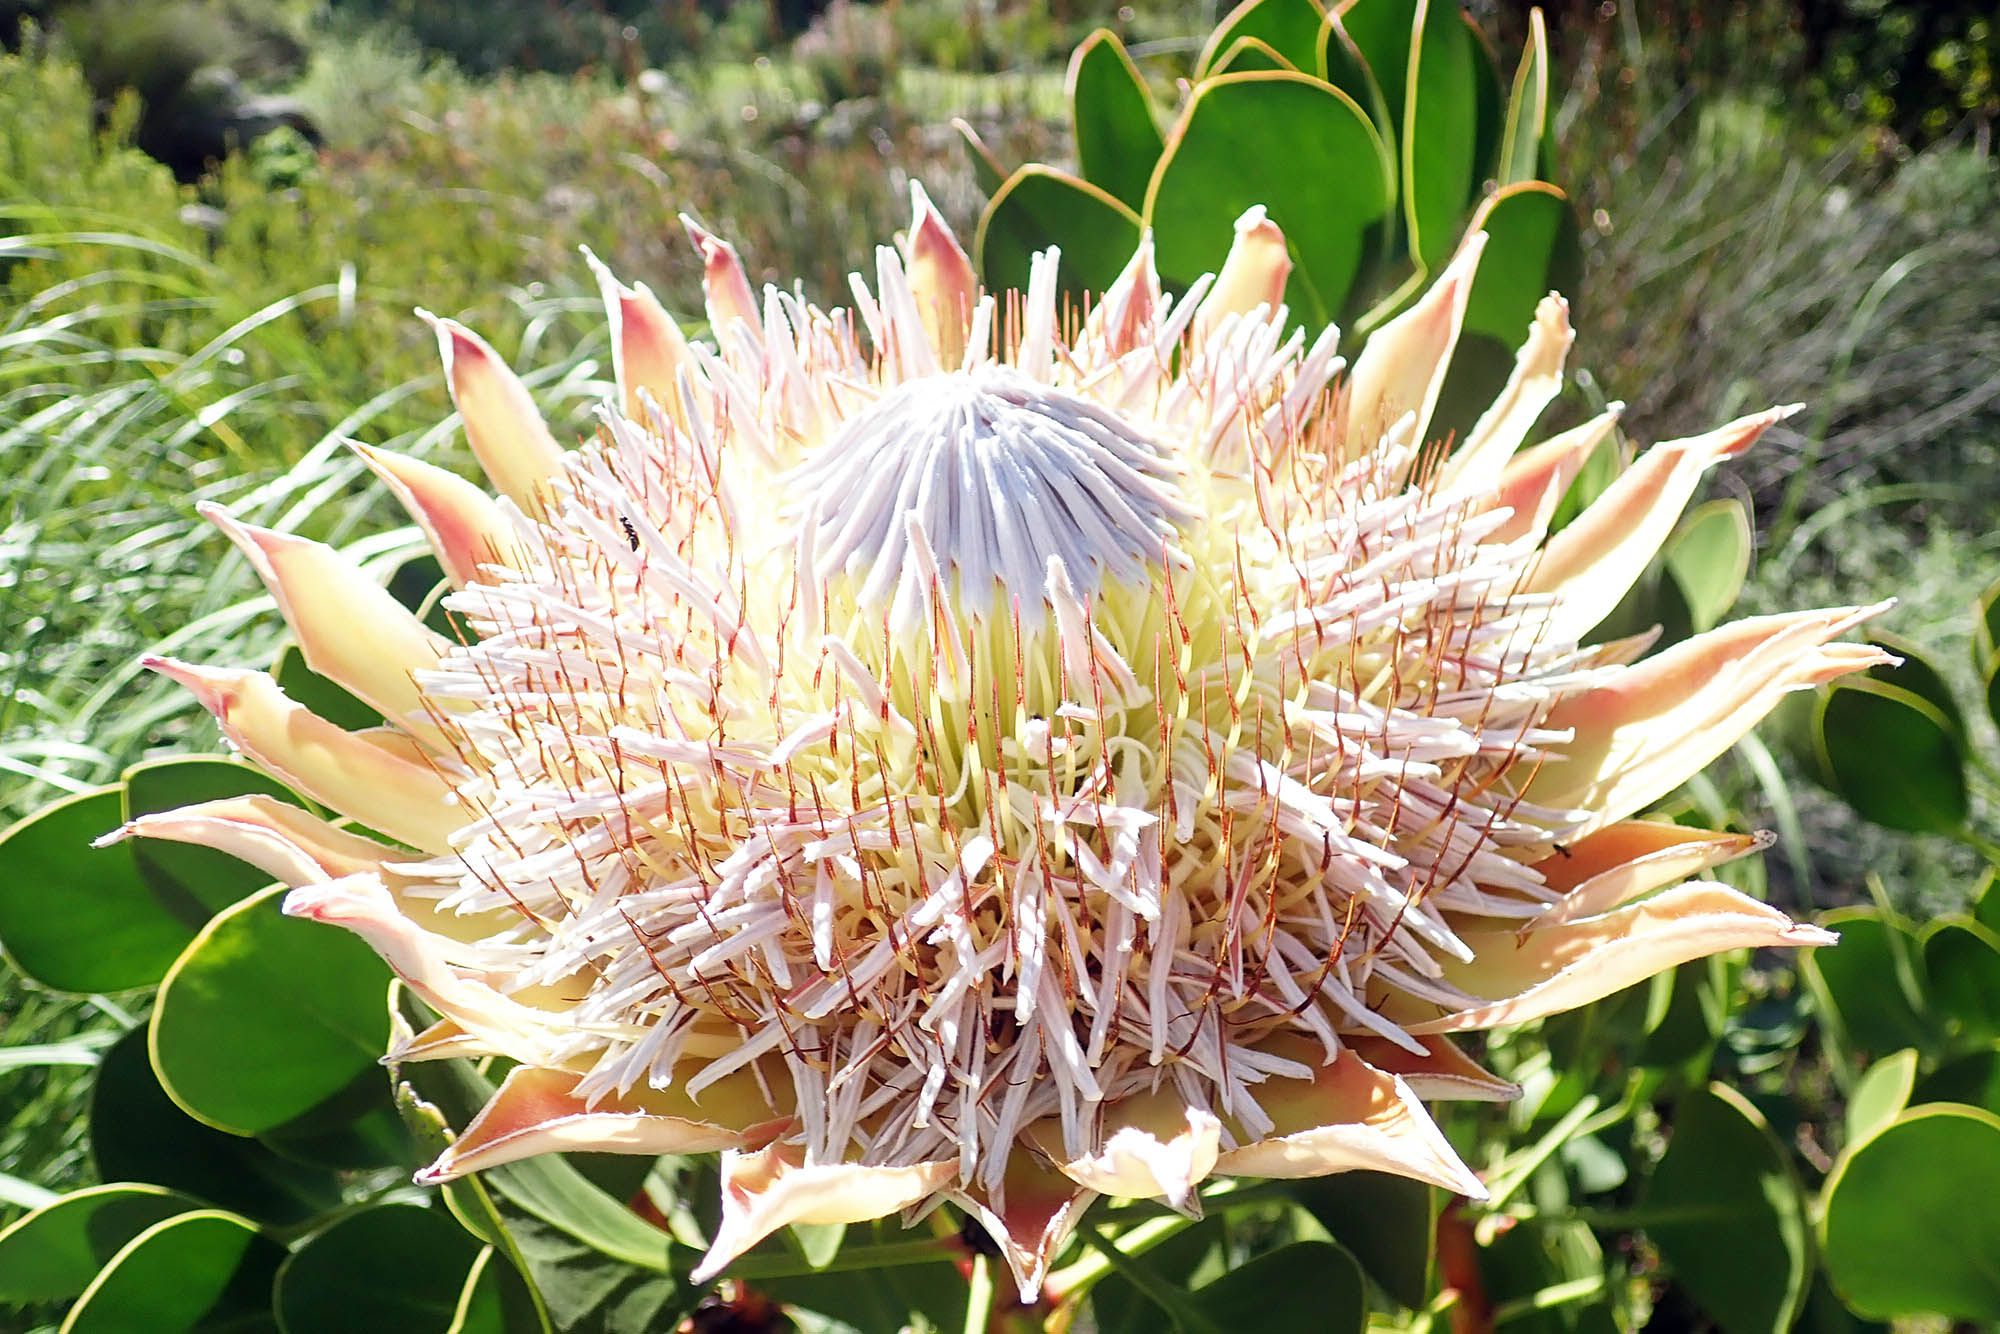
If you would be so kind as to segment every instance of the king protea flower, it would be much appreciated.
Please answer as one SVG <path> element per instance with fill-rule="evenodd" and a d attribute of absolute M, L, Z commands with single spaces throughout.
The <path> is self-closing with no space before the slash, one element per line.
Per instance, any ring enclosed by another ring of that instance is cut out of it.
<path fill-rule="evenodd" d="M 430 464 L 357 445 L 430 538 L 472 642 L 437 636 L 335 550 L 207 510 L 263 575 L 311 666 L 378 708 L 390 726 L 351 734 L 307 712 L 260 672 L 148 660 L 197 694 L 238 750 L 354 827 L 252 796 L 136 819 L 125 832 L 223 847 L 294 885 L 285 909 L 363 936 L 442 1021 L 398 1044 L 400 1060 L 491 1053 L 515 1062 L 495 1096 L 419 1180 L 436 1182 L 547 1150 L 723 1154 L 724 1210 L 703 1277 L 787 1223 L 857 1221 L 952 1201 L 985 1223 L 1027 1295 L 1095 1196 L 1150 1197 L 1193 1212 L 1209 1176 L 1297 1177 L 1371 1168 L 1481 1195 L 1420 1100 L 1513 1096 L 1449 1036 L 1564 1011 L 1711 952 L 1832 939 L 1718 883 L 1673 884 L 1760 845 L 1754 837 L 1634 820 L 1796 690 L 1879 661 L 1876 649 L 1833 641 L 1867 613 L 1847 608 L 1745 619 L 1641 660 L 1647 640 L 1582 644 L 1653 558 L 1709 466 L 1750 446 L 1781 409 L 1648 450 L 1576 520 L 1550 536 L 1551 511 L 1612 417 L 1521 448 L 1560 381 L 1572 334 L 1561 298 L 1542 301 L 1504 393 L 1451 453 L 1430 426 L 1485 236 L 1475 234 L 1424 296 L 1344 367 L 1333 330 L 1287 336 L 1285 241 L 1259 209 L 1244 218 L 1222 273 L 1175 299 L 1160 288 L 1149 242 L 1081 319 L 1058 310 L 1056 253 L 1040 256 L 1027 292 L 982 293 L 965 254 L 919 189 L 913 226 L 837 311 L 749 282 L 733 248 L 695 225 L 713 346 L 687 340 L 649 292 L 601 274 L 620 389 L 593 438 L 565 451 L 494 350 L 455 322 L 434 319 L 455 404 L 497 498 Z"/>

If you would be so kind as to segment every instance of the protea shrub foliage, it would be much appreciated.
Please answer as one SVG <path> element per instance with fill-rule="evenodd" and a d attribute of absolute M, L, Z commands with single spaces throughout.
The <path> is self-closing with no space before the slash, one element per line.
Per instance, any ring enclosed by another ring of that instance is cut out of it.
<path fill-rule="evenodd" d="M 498 1090 L 417 1179 L 432 1184 L 554 1150 L 720 1156 L 721 1210 L 692 1278 L 710 1280 L 782 1227 L 880 1219 L 990 1237 L 1024 1303 L 1062 1299 L 1051 1270 L 1101 1197 L 1156 1201 L 1190 1219 L 1249 1179 L 1389 1172 L 1477 1201 L 1488 1184 L 1435 1124 L 1430 1103 L 1518 1096 L 1460 1036 L 1574 1010 L 1689 960 L 1744 947 L 1828 945 L 1833 937 L 1719 883 L 1687 879 L 1759 846 L 1755 836 L 1635 819 L 1737 740 L 1785 694 L 1883 661 L 1880 650 L 1840 640 L 1868 611 L 1846 608 L 1743 619 L 1648 656 L 1650 639 L 1590 639 L 1671 533 L 1706 469 L 1750 447 L 1783 408 L 1649 448 L 1570 523 L 1550 533 L 1556 502 L 1614 424 L 1608 415 L 1537 441 L 1536 419 L 1559 389 L 1572 335 L 1560 296 L 1542 300 L 1503 392 L 1461 441 L 1429 430 L 1486 236 L 1472 234 L 1427 292 L 1344 363 L 1333 330 L 1287 333 L 1285 239 L 1258 210 L 1243 216 L 1222 271 L 1177 295 L 1161 289 L 1149 241 L 1087 310 L 1058 304 L 1058 254 L 1040 256 L 1026 291 L 983 292 L 961 247 L 918 189 L 911 228 L 839 310 L 751 284 L 731 245 L 688 223 L 705 263 L 709 342 L 687 339 L 649 293 L 601 272 L 619 384 L 592 437 L 565 448 L 497 353 L 456 322 L 434 319 L 454 400 L 493 493 L 419 459 L 362 450 L 432 543 L 456 634 L 439 635 L 334 549 L 207 511 L 263 575 L 311 667 L 380 711 L 388 727 L 350 732 L 314 715 L 260 671 L 160 657 L 148 664 L 190 688 L 243 756 L 342 820 L 253 795 L 138 816 L 121 834 L 219 847 L 291 885 L 284 911 L 360 935 L 436 1022 L 402 1032 L 390 1059 L 494 1058 Z"/>

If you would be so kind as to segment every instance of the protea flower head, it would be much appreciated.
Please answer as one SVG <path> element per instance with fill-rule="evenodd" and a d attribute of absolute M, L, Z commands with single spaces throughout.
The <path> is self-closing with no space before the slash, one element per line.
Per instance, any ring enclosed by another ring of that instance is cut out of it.
<path fill-rule="evenodd" d="M 149 661 L 194 691 L 242 753 L 359 828 L 251 796 L 138 819 L 125 832 L 224 847 L 292 883 L 286 911 L 358 932 L 443 1020 L 398 1044 L 402 1060 L 490 1052 L 518 1064 L 423 1181 L 561 1149 L 723 1154 L 724 1212 L 703 1275 L 788 1223 L 857 1221 L 952 1201 L 985 1222 L 1027 1295 L 1094 1196 L 1153 1197 L 1190 1212 L 1212 1173 L 1284 1178 L 1374 1168 L 1481 1195 L 1420 1100 L 1509 1097 L 1515 1090 L 1452 1046 L 1451 1034 L 1548 1016 L 1713 951 L 1832 939 L 1718 883 L 1675 883 L 1757 845 L 1755 838 L 1631 819 L 1734 742 L 1785 693 L 1873 663 L 1876 650 L 1834 640 L 1867 612 L 1848 608 L 1745 619 L 1642 660 L 1645 640 L 1579 645 L 1652 559 L 1708 467 L 1748 447 L 1782 410 L 1651 448 L 1576 520 L 1549 536 L 1554 503 L 1613 422 L 1608 415 L 1523 450 L 1572 341 L 1563 300 L 1542 301 L 1505 391 L 1452 452 L 1432 440 L 1430 422 L 1485 238 L 1475 234 L 1435 284 L 1345 368 L 1333 332 L 1286 336 L 1284 238 L 1253 209 L 1221 273 L 1177 298 L 1161 290 L 1148 242 L 1083 318 L 1058 311 L 1056 253 L 1038 258 L 1027 292 L 983 293 L 961 248 L 918 189 L 914 225 L 841 310 L 750 284 L 733 248 L 695 225 L 713 345 L 687 340 L 650 294 L 601 273 L 620 389 L 591 440 L 562 449 L 500 357 L 462 326 L 434 319 L 458 412 L 498 498 L 425 462 L 360 447 L 432 541 L 471 641 L 440 638 L 333 549 L 208 511 L 265 578 L 311 665 L 380 709 L 389 727 L 351 734 L 305 711 L 260 672 Z"/>

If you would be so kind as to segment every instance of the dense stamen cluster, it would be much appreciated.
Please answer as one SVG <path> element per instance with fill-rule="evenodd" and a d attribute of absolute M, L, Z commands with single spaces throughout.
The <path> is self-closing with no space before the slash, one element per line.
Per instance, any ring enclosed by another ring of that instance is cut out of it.
<path fill-rule="evenodd" d="M 1521 854 L 1545 850 L 1562 813 L 1524 809 L 1503 776 L 1565 735 L 1539 725 L 1557 695 L 1588 681 L 1594 656 L 1542 639 L 1536 600 L 1519 592 L 1533 546 L 1485 541 L 1508 515 L 1405 481 L 1414 451 L 1395 443 L 1343 464 L 1323 433 L 1264 434 L 1263 410 L 1301 396 L 1296 343 L 1232 413 L 1248 420 L 1232 461 L 998 364 L 898 381 L 880 356 L 869 369 L 880 396 L 778 482 L 774 507 L 750 514 L 732 493 L 728 442 L 709 452 L 660 414 L 648 430 L 616 417 L 569 465 L 514 570 L 450 599 L 479 637 L 421 679 L 433 699 L 479 701 L 454 715 L 471 822 L 454 856 L 427 867 L 447 911 L 509 922 L 473 952 L 523 988 L 579 986 L 580 999 L 551 1059 L 585 1068 L 583 1096 L 682 1081 L 691 1096 L 734 1073 L 783 1069 L 791 1085 L 770 1109 L 796 1107 L 807 1161 L 904 1165 L 955 1158 L 959 1180 L 996 1191 L 1023 1128 L 1053 1116 L 1066 1157 L 1090 1153 L 1100 1106 L 1164 1087 L 1218 1116 L 1223 1149 L 1271 1132 L 1256 1086 L 1273 1076 L 1310 1078 L 1312 1066 L 1269 1049 L 1273 1033 L 1296 1032 L 1332 1061 L 1351 1030 L 1424 1051 L 1383 1009 L 1395 992 L 1454 1007 L 1472 1000 L 1446 979 L 1444 961 L 1471 958 L 1440 908 L 1522 919 L 1549 900 Z M 1227 334 L 1178 358 L 1228 357 Z"/>

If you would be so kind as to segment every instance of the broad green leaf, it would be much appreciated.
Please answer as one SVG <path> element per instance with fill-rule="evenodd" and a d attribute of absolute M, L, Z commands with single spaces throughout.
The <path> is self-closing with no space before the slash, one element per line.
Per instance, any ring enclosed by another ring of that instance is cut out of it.
<path fill-rule="evenodd" d="M 802 1256 L 813 1269 L 822 1269 L 838 1254 L 846 1231 L 846 1224 L 802 1224 L 791 1224 L 790 1230 Z"/>
<path fill-rule="evenodd" d="M 348 730 L 361 730 L 382 725 L 383 719 L 379 712 L 335 682 L 314 671 L 306 665 L 301 651 L 295 643 L 288 643 L 279 650 L 271 675 L 290 698 L 324 719 Z"/>
<path fill-rule="evenodd" d="M 200 1203 L 182 1194 L 147 1184 L 116 1183 L 79 1190 L 19 1219 L 0 1232 L 0 1304 L 65 1301 L 79 1296 L 116 1253 L 137 1235 L 166 1218 L 201 1208 Z"/>
<path fill-rule="evenodd" d="M 1504 130 L 1506 108 L 1500 78 L 1498 53 L 1492 40 L 1472 15 L 1459 7 L 1459 19 L 1467 34 L 1472 52 L 1470 67 L 1473 105 L 1473 134 L 1472 171 L 1465 206 L 1470 207 L 1485 191 L 1489 182 L 1497 176 L 1498 149 Z"/>
<path fill-rule="evenodd" d="M 1996 660 L 1988 670 L 1984 684 L 1984 696 L 1987 709 L 1996 726 L 2000 726 L 2000 660 Z"/>
<path fill-rule="evenodd" d="M 1477 99 L 1474 65 L 1480 54 L 1455 0 L 1420 0 L 1404 96 L 1400 156 L 1405 220 L 1410 236 L 1410 252 L 1422 267 L 1435 272 L 1455 250 L 1475 178 Z"/>
<path fill-rule="evenodd" d="M 100 1179 L 152 1183 L 270 1223 L 295 1224 L 339 1203 L 339 1181 L 331 1174 L 287 1161 L 256 1141 L 222 1132 L 192 1119 L 162 1090 L 148 1059 L 145 1029 L 134 1029 L 107 1051 L 93 1082 L 88 1120 L 92 1157 Z"/>
<path fill-rule="evenodd" d="M 195 905 L 197 928 L 218 912 L 271 883 L 271 875 L 214 849 L 166 840 L 142 839 L 132 841 L 133 858 L 155 899 L 186 915 L 179 905 Z M 137 764 L 122 775 L 125 818 L 241 795 L 264 795 L 297 805 L 300 801 L 287 787 L 247 764 L 219 757 L 183 757 Z"/>
<path fill-rule="evenodd" d="M 1537 305 L 1550 290 L 1573 289 L 1581 275 L 1575 216 L 1563 191 L 1540 181 L 1506 187 L 1487 198 L 1474 213 L 1465 230 L 1486 230 L 1489 240 L 1469 295 L 1463 328 L 1468 332 L 1489 335 L 1504 344 L 1510 358 L 1527 336 Z"/>
<path fill-rule="evenodd" d="M 1731 498 L 1713 500 L 1691 510 L 1663 552 L 1665 566 L 1685 599 L 1694 631 L 1706 631 L 1720 624 L 1734 605 L 1748 573 L 1754 539 L 1750 516 L 1741 501 Z"/>
<path fill-rule="evenodd" d="M 672 1268 L 675 1244 L 668 1235 L 639 1218 L 632 1210 L 591 1183 L 560 1155 L 546 1154 L 487 1170 L 482 1176 L 501 1194 L 527 1212 L 587 1244 L 600 1253 L 646 1269 L 664 1272 Z"/>
<path fill-rule="evenodd" d="M 309 1111 L 376 1066 L 387 1044 L 390 1026 L 383 998 L 389 970 L 366 944 L 350 933 L 282 915 L 283 888 L 275 887 L 217 916 L 186 950 L 163 981 L 151 1019 L 151 1052 L 165 1088 L 194 1117 L 234 1133 L 251 1135 L 275 1129 Z"/>
<path fill-rule="evenodd" d="M 1028 289 L 1032 256 L 1054 244 L 1061 249 L 1059 288 L 1074 297 L 1107 291 L 1137 248 L 1140 230 L 1137 216 L 1125 205 L 1095 185 L 1036 163 L 1018 169 L 994 194 L 981 219 L 975 240 L 975 255 L 988 290 Z"/>
<path fill-rule="evenodd" d="M 1464 321 L 1433 420 L 1432 435 L 1452 432 L 1462 439 L 1503 388 L 1513 368 L 1516 351 L 1527 336 L 1537 304 L 1551 289 L 1574 289 L 1580 253 L 1574 215 L 1562 192 L 1542 182 L 1507 187 L 1486 198 L 1466 225 L 1466 233 L 1484 228 L 1489 239 L 1470 291 Z M 1658 620 L 1647 609 L 1638 628 L 1647 629 Z"/>
<path fill-rule="evenodd" d="M 443 1334 L 452 1322 L 464 1284 L 482 1245 L 445 1212 L 409 1203 L 387 1203 L 346 1215 L 295 1250 L 279 1270 L 273 1298 L 283 1334 L 341 1334 L 355 1330 L 407 1331 L 411 1334 Z"/>
<path fill-rule="evenodd" d="M 1135 210 L 1143 205 L 1148 183 L 1164 142 L 1149 92 L 1118 37 L 1108 29 L 1098 29 L 1076 48 L 1068 69 L 1068 88 L 1081 176 Z"/>
<path fill-rule="evenodd" d="M 1549 107 L 1549 58 L 1545 23 L 1539 9 L 1529 10 L 1529 36 L 1514 78 L 1498 155 L 1496 178 L 1501 187 L 1538 178 L 1540 174 L 1540 150 Z"/>
<path fill-rule="evenodd" d="M 61 1326 L 61 1334 L 174 1334 L 194 1328 L 220 1299 L 253 1245 L 262 1245 L 251 1222 L 221 1210 L 200 1210 L 177 1215 L 146 1228 L 118 1251 L 82 1295 Z"/>
<path fill-rule="evenodd" d="M 1936 922 L 1926 930 L 1921 944 L 1930 1001 L 1936 1011 L 1955 1020 L 1965 1035 L 1982 1040 L 2000 1036 L 2000 936 L 1976 921 L 1964 917 Z"/>
<path fill-rule="evenodd" d="M 1319 70 L 1326 81 L 1347 94 L 1356 104 L 1367 112 L 1379 135 L 1386 139 L 1394 135 L 1396 122 L 1390 111 L 1384 90 L 1354 39 L 1347 30 L 1343 16 L 1333 15 L 1321 33 L 1319 47 Z M 1400 101 L 1400 83 L 1396 90 Z M 1393 170 L 1393 161 L 1386 164 Z"/>
<path fill-rule="evenodd" d="M 1558 504 L 1551 520 L 1550 532 L 1559 531 L 1574 519 L 1622 474 L 1629 460 L 1630 451 L 1615 429 L 1588 457 Z"/>
<path fill-rule="evenodd" d="M 1196 1290 L 1192 1295 L 1196 1307 L 1222 1331 L 1256 1331 L 1260 1334 L 1360 1334 L 1366 1326 L 1366 1291 L 1360 1267 L 1342 1248 L 1323 1241 L 1296 1242 L 1256 1257 Z"/>
<path fill-rule="evenodd" d="M 1820 764 L 1832 787 L 1863 817 L 1893 829 L 1921 833 L 1952 832 L 1963 825 L 1969 810 L 1960 746 L 1950 720 L 1931 703 L 1908 689 L 1863 676 L 1851 677 L 1829 688 L 1822 696 L 1815 716 L 1814 737 Z"/>
<path fill-rule="evenodd" d="M 1975 667 L 1983 673 L 1990 673 L 2000 666 L 2000 580 L 1995 580 L 1980 595 L 1975 604 L 1973 650 Z"/>
<path fill-rule="evenodd" d="M 1226 75 L 1198 86 L 1169 138 L 1148 197 L 1145 215 L 1156 236 L 1158 268 L 1165 279 L 1181 286 L 1219 268 L 1233 240 L 1235 220 L 1252 205 L 1262 204 L 1285 234 L 1295 266 L 1285 294 L 1296 318 L 1323 324 L 1340 310 L 1360 269 L 1368 231 L 1387 214 L 1393 202 L 1381 165 L 1381 143 L 1366 116 L 1345 94 L 1312 78 L 1278 73 Z"/>
<path fill-rule="evenodd" d="M 1780 1334 L 1789 1329 L 1804 1297 L 1810 1258 L 1804 1202 L 1786 1156 L 1762 1115 L 1729 1087 L 1718 1084 L 1684 1094 L 1676 1106 L 1671 1140 L 1650 1181 L 1640 1209 L 1651 1217 L 1645 1230 L 1686 1291 L 1726 1334 Z"/>
<path fill-rule="evenodd" d="M 507 1248 L 488 1246 L 482 1249 L 467 1275 L 448 1334 L 549 1334 L 552 1328 L 540 1295 L 521 1268 L 510 1260 Z M 562 1334 L 590 1334 L 604 1327 L 585 1322 L 563 1328 Z M 659 1327 L 680 1329 L 679 1321 L 672 1321 Z"/>
<path fill-rule="evenodd" d="M 1721 970 L 1721 959 L 1684 964 L 1652 979 L 1645 1036 L 1635 1060 L 1643 1066 L 1676 1066 L 1699 1058 L 1705 1063 L 1724 1027 L 1728 980 L 1716 977 Z"/>
<path fill-rule="evenodd" d="M 150 892 L 128 841 L 93 850 L 92 841 L 118 828 L 123 820 L 122 789 L 107 785 L 38 810 L 0 835 L 0 944 L 20 971 L 46 987 L 80 993 L 118 991 L 156 983 L 207 915 L 199 902 L 164 903 Z"/>
<path fill-rule="evenodd" d="M 1405 1307 L 1420 1309 L 1427 1301 L 1436 1218 L 1434 1190 L 1423 1183 L 1385 1173 L 1352 1171 L 1298 1181 L 1292 1195 L 1354 1259 L 1386 1294 Z"/>
<path fill-rule="evenodd" d="M 1864 1321 L 1845 1308 L 1830 1288 L 1823 1267 L 1815 1275 L 1794 1334 L 1890 1334 L 1890 1325 Z"/>
<path fill-rule="evenodd" d="M 381 1068 L 370 1066 L 344 1088 L 303 1115 L 257 1137 L 280 1156 L 308 1165 L 340 1171 L 363 1171 L 392 1166 L 413 1171 L 421 1162 L 414 1136 L 395 1107 L 391 1085 Z"/>
<path fill-rule="evenodd" d="M 1962 1103 L 2000 1115 L 2000 1047 L 1986 1047 L 1949 1060 L 1917 1082 L 1909 1101 L 1911 1106 L 1940 1102 Z"/>
<path fill-rule="evenodd" d="M 1211 72 L 1211 77 L 1232 73 L 1259 72 L 1299 72 L 1267 43 L 1256 37 L 1245 36 L 1238 39 L 1216 62 Z"/>
<path fill-rule="evenodd" d="M 1142 1269 L 1179 1288 L 1220 1276 L 1226 1270 L 1224 1246 L 1225 1223 L 1219 1212 L 1201 1223 L 1182 1230 L 1135 1258 Z M 1089 1294 L 1090 1313 L 1099 1334 L 1161 1334 L 1167 1327 L 1162 1310 L 1125 1276 L 1113 1271 L 1092 1285 Z"/>
<path fill-rule="evenodd" d="M 1389 121 L 1384 137 L 1400 136 L 1406 105 L 1406 92 L 1414 34 L 1422 16 L 1419 0 L 1365 0 L 1345 7 L 1338 20 L 1382 93 Z"/>
<path fill-rule="evenodd" d="M 505 1334 L 550 1334 L 551 1327 L 545 1304 L 530 1278 L 528 1261 L 489 1193 L 476 1175 L 444 1183 L 439 1192 L 447 1210 L 469 1234 L 487 1247 L 466 1280 L 452 1329 L 454 1334 L 492 1334 L 496 1307 Z M 423 1098 L 408 1081 L 398 1079 L 395 1088 L 396 1109 L 424 1152 L 435 1154 L 448 1145 L 451 1135 L 444 1113 Z M 392 988 L 392 998 L 400 991 L 400 983 Z M 502 1272 L 492 1271 L 497 1262 Z"/>
<path fill-rule="evenodd" d="M 560 1228 L 507 1211 L 507 1227 L 521 1251 L 553 1326 L 567 1334 L 645 1334 L 678 1328 L 681 1316 L 696 1303 L 701 1292 L 676 1275 L 623 1263 Z"/>
<path fill-rule="evenodd" d="M 1945 1103 L 1911 1108 L 1867 1141 L 1849 1147 L 1836 1162 L 1822 1193 L 1822 1253 L 1828 1275 L 1844 1303 L 1863 1316 L 1939 1315 L 1953 1319 L 2000 1321 L 2000 1219 L 2000 1117 L 1983 1110 Z"/>
<path fill-rule="evenodd" d="M 1811 951 L 1801 955 L 1801 967 L 1818 994 L 1824 1018 L 1836 1025 L 1844 1045 L 1868 1054 L 1884 1055 L 1911 1045 L 1926 1050 L 1938 1040 L 1935 1028 L 1918 1015 L 1913 978 L 1906 979 L 1904 959 L 1912 957 L 1917 943 L 1899 923 L 1885 921 L 1873 908 L 1858 907 L 1833 911 L 1820 919 L 1820 924 L 1840 934 L 1838 947 Z"/>
<path fill-rule="evenodd" d="M 480 1249 L 461 1286 L 446 1334 L 507 1334 L 506 1316 L 499 1280 L 508 1265 L 495 1248 L 489 1245 Z"/>
<path fill-rule="evenodd" d="M 424 553 L 412 556 L 397 566 L 386 582 L 386 589 L 410 611 L 424 617 L 430 629 L 449 636 L 449 628 L 438 602 L 449 589 L 442 567 L 433 555 Z"/>
<path fill-rule="evenodd" d="M 1246 0 L 1221 20 L 1208 39 L 1196 66 L 1196 82 L 1214 75 L 1223 57 L 1246 36 L 1261 41 L 1295 69 L 1307 73 L 1317 73 L 1320 34 L 1326 15 L 1313 0 Z"/>
<path fill-rule="evenodd" d="M 1906 1048 L 1876 1061 L 1857 1082 L 1850 1095 L 1845 1117 L 1846 1143 L 1858 1144 L 1895 1119 L 1910 1104 L 1918 1065 L 1918 1052 L 1913 1048 Z"/>
<path fill-rule="evenodd" d="M 1869 635 L 1869 641 L 1897 656 L 1902 661 L 1891 664 L 1879 664 L 1866 670 L 1866 677 L 1909 691 L 1932 705 L 1949 722 L 1956 738 L 1963 744 L 1967 735 L 1963 716 L 1953 692 L 1944 674 L 1929 658 L 1920 646 L 1905 638 L 1884 631 Z"/>
<path fill-rule="evenodd" d="M 972 164 L 975 180 L 990 198 L 1000 187 L 1009 174 L 992 154 L 976 131 L 964 119 L 954 118 L 951 125 L 958 131 Z"/>

